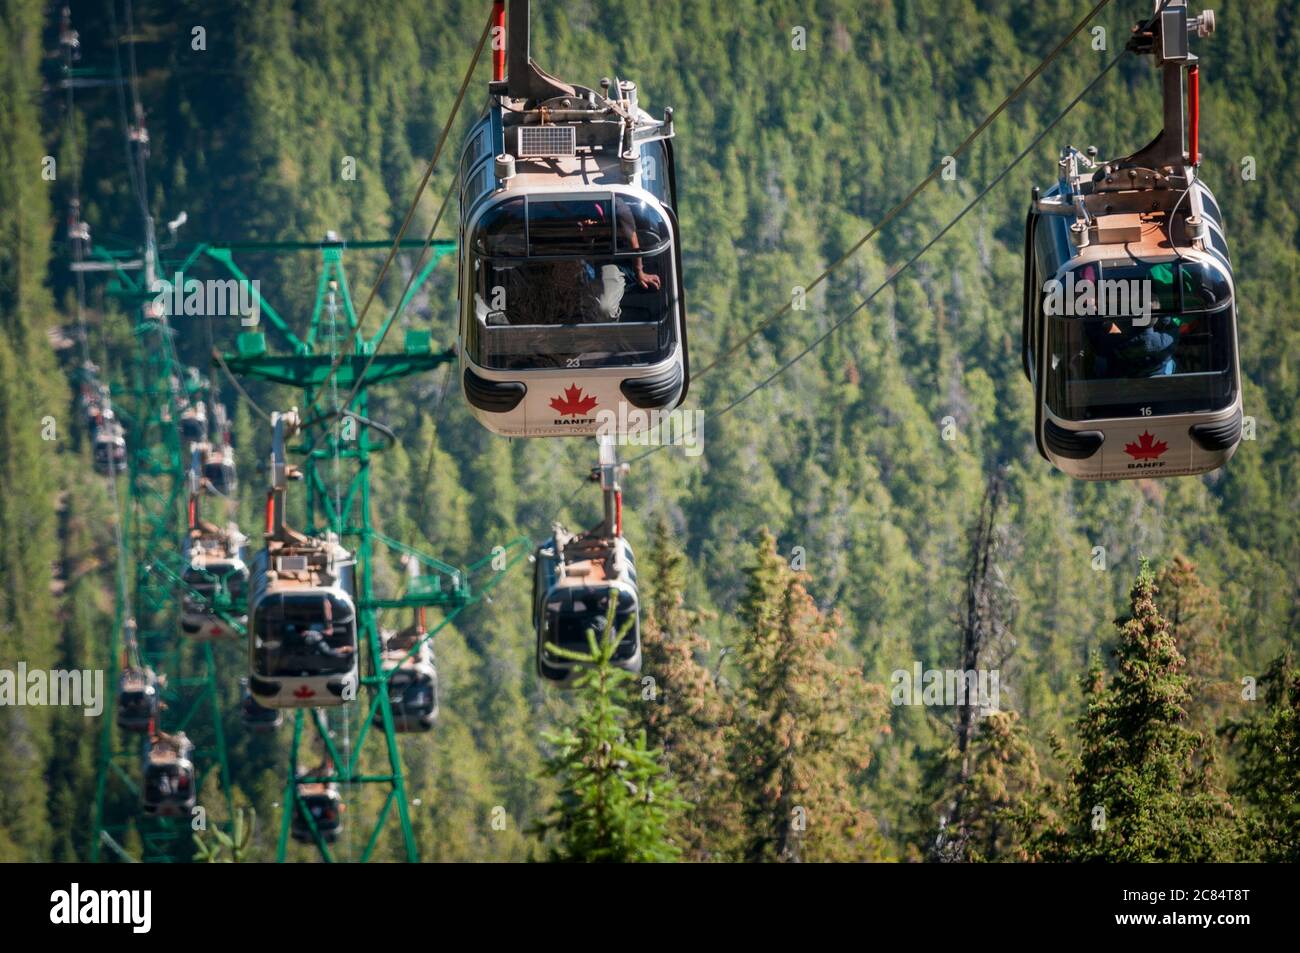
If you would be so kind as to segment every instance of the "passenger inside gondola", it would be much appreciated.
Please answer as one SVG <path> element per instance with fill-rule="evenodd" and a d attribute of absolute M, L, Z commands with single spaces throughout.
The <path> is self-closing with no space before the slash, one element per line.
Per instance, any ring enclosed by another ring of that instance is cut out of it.
<path fill-rule="evenodd" d="M 299 634 L 296 629 L 289 639 L 291 650 L 297 649 L 308 655 L 314 655 L 336 659 L 343 659 L 352 654 L 353 647 L 347 645 L 335 647 L 331 646 L 322 632 L 317 629 L 313 628 Z"/>
<path fill-rule="evenodd" d="M 1178 343 L 1177 318 L 1161 317 L 1143 323 L 1133 319 L 1103 320 L 1091 320 L 1086 322 L 1086 333 L 1092 352 L 1091 376 L 1098 378 L 1141 378 L 1175 374 L 1177 367 L 1175 353 Z"/>
<path fill-rule="evenodd" d="M 1122 262 L 1082 265 L 1075 272 L 1075 280 L 1146 282 L 1154 314 L 1112 312 L 1089 316 L 1050 316 L 1047 403 L 1055 414 L 1073 420 L 1199 412 L 1225 407 L 1235 399 L 1232 371 L 1235 362 L 1230 285 L 1220 271 L 1199 261 L 1188 261 L 1151 264 Z"/>
<path fill-rule="evenodd" d="M 619 195 L 616 199 L 616 248 L 620 251 L 640 251 L 643 246 L 642 236 L 651 239 L 643 244 L 653 247 L 662 244 L 667 238 L 666 232 L 656 228 L 657 216 L 651 214 L 649 204 L 641 200 L 627 199 Z M 637 284 L 642 288 L 659 290 L 662 286 L 662 276 L 645 270 L 643 258 L 639 256 L 633 260 L 633 275 Z"/>
<path fill-rule="evenodd" d="M 482 324 L 469 326 L 467 345 L 477 364 L 494 369 L 566 366 L 597 367 L 660 362 L 672 352 L 675 305 L 669 278 L 674 263 L 668 222 L 650 203 L 620 195 L 597 199 L 509 200 L 487 211 L 475 230 L 473 267 L 476 311 Z"/>
<path fill-rule="evenodd" d="M 178 787 L 179 777 L 179 772 L 175 764 L 155 768 L 146 773 L 146 796 L 150 802 L 157 803 L 171 796 Z"/>
<path fill-rule="evenodd" d="M 353 617 L 348 607 L 331 596 L 305 595 L 283 595 L 259 612 L 256 645 L 258 660 L 257 673 L 265 676 L 302 677 L 348 672 L 355 651 Z"/>

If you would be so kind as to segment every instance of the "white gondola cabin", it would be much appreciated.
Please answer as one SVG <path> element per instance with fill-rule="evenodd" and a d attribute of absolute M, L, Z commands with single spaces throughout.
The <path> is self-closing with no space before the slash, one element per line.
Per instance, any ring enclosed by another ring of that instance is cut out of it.
<path fill-rule="evenodd" d="M 629 673 L 641 671 L 640 613 L 634 558 L 630 545 L 622 538 L 601 540 L 574 536 L 557 527 L 554 536 L 535 551 L 534 622 L 537 644 L 537 669 L 542 678 L 568 686 L 581 670 L 581 664 L 552 652 L 547 645 L 585 654 L 589 651 L 588 632 L 594 633 L 598 643 L 612 636 L 605 631 L 611 602 L 616 605 L 613 622 L 614 631 L 623 635 L 611 661 Z"/>
<path fill-rule="evenodd" d="M 119 679 L 116 706 L 116 720 L 118 727 L 124 731 L 142 733 L 151 730 L 159 714 L 161 705 L 161 682 L 151 668 L 133 664 L 124 670 Z"/>
<path fill-rule="evenodd" d="M 385 634 L 383 642 L 382 669 L 387 676 L 387 686 L 395 731 L 400 732 L 420 732 L 430 730 L 437 720 L 439 709 L 439 687 L 431 643 L 422 627 L 412 626 L 397 632 Z M 377 708 L 373 724 L 382 728 L 382 714 Z"/>
<path fill-rule="evenodd" d="M 310 538 L 288 527 L 284 521 L 286 483 L 299 473 L 285 461 L 286 438 L 301 425 L 296 412 L 273 414 L 272 486 L 267 499 L 266 547 L 255 556 L 250 579 L 248 632 L 250 661 L 249 690 L 260 705 L 274 708 L 339 706 L 355 697 L 358 683 L 358 638 L 354 555 L 338 543 L 334 534 Z"/>
<path fill-rule="evenodd" d="M 556 525 L 552 537 L 534 553 L 533 617 L 538 674 L 543 678 L 567 688 L 575 680 L 584 664 L 555 652 L 550 646 L 584 655 L 590 653 L 589 632 L 600 645 L 617 636 L 619 641 L 610 661 L 630 673 L 641 671 L 640 606 L 633 549 L 622 534 L 622 496 L 619 478 L 625 467 L 618 463 L 612 436 L 600 437 L 600 461 L 591 476 L 602 485 L 603 515 L 600 525 L 577 536 Z M 611 606 L 613 632 L 609 631 Z"/>
<path fill-rule="evenodd" d="M 298 802 L 292 816 L 291 833 L 294 840 L 301 843 L 311 843 L 315 840 L 312 830 L 313 825 L 323 841 L 329 843 L 336 841 L 342 829 L 343 815 L 345 808 L 336 784 L 329 782 L 303 783 L 298 785 Z"/>
<path fill-rule="evenodd" d="M 183 731 L 175 734 L 158 733 L 151 738 L 145 755 L 143 783 L 141 789 L 141 806 L 144 813 L 151 816 L 180 817 L 189 816 L 196 803 L 197 789 L 195 770 L 192 760 L 193 746 Z"/>
<path fill-rule="evenodd" d="M 346 696 L 354 697 L 357 680 L 357 623 L 354 582 L 354 556 L 332 539 L 307 539 L 297 545 L 274 539 L 254 559 L 250 583 L 249 634 L 250 656 L 250 691 L 260 704 L 269 707 L 322 707 L 342 705 Z"/>
<path fill-rule="evenodd" d="M 206 404 L 200 400 L 189 404 L 182 409 L 179 420 L 180 435 L 184 443 L 199 443 L 207 440 L 208 434 L 208 420 Z"/>
<path fill-rule="evenodd" d="M 93 460 L 96 471 L 103 475 L 124 472 L 127 468 L 127 447 L 123 428 L 109 410 L 105 410 L 94 430 L 93 437 Z"/>
<path fill-rule="evenodd" d="M 232 620 L 241 624 L 247 622 L 247 602 L 249 577 L 247 540 L 233 523 L 221 530 L 211 524 L 200 522 L 185 538 L 183 552 L 186 564 L 182 574 L 183 587 L 181 600 L 180 629 L 183 634 L 199 641 L 237 637 L 241 633 L 230 624 Z"/>
<path fill-rule="evenodd" d="M 510 436 L 565 436 L 636 430 L 649 424 L 648 411 L 669 411 L 685 398 L 689 374 L 670 109 L 657 121 L 639 106 L 635 83 L 603 83 L 600 91 L 561 83 L 541 71 L 528 55 L 528 3 L 515 0 L 510 6 L 507 80 L 493 83 L 490 107 L 470 132 L 461 160 L 460 324 L 458 346 L 464 395 L 474 416 L 493 432 Z"/>
<path fill-rule="evenodd" d="M 204 486 L 217 495 L 229 497 L 234 495 L 237 488 L 237 476 L 233 448 L 228 445 L 209 446 L 204 452 L 202 466 L 202 475 Z"/>
<path fill-rule="evenodd" d="M 1165 128 L 1158 138 L 1136 155 L 1104 163 L 1070 149 L 1062 156 L 1060 181 L 1045 194 L 1035 193 L 1025 231 L 1024 369 L 1035 390 L 1037 444 L 1042 455 L 1074 478 L 1096 480 L 1193 475 L 1218 469 L 1232 456 L 1241 437 L 1243 416 L 1237 343 L 1235 288 L 1220 206 L 1197 174 L 1199 105 L 1196 59 L 1187 51 L 1189 29 L 1205 35 L 1213 28 L 1213 17 L 1189 21 L 1184 0 L 1172 0 L 1150 30 L 1135 32 L 1133 48 L 1156 55 L 1164 71 Z M 1192 130 L 1188 133 L 1182 100 L 1188 89 Z"/>

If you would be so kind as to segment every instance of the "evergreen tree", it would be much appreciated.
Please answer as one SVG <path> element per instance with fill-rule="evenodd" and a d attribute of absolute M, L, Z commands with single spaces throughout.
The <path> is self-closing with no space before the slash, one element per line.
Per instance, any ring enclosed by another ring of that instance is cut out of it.
<path fill-rule="evenodd" d="M 1187 705 L 1190 726 L 1204 733 L 1211 733 L 1221 720 L 1224 708 L 1235 696 L 1234 684 L 1225 678 L 1223 637 L 1228 627 L 1228 617 L 1216 593 L 1201 580 L 1194 562 L 1180 554 L 1161 570 L 1156 580 L 1158 609 L 1169 624 L 1171 633 L 1186 663 L 1189 697 Z"/>
<path fill-rule="evenodd" d="M 757 563 L 749 571 L 749 585 L 739 613 L 743 626 L 735 651 L 738 685 L 737 743 L 732 746 L 732 766 L 738 781 L 746 830 L 743 855 L 748 861 L 843 861 L 879 859 L 881 849 L 875 821 L 865 805 L 857 782 L 871 760 L 871 735 L 882 728 L 884 697 L 864 680 L 860 670 L 833 657 L 839 639 L 838 620 L 819 611 L 801 580 L 777 554 L 773 535 L 764 529 L 756 546 Z"/>
<path fill-rule="evenodd" d="M 1004 494 L 1003 475 L 996 471 L 989 478 L 978 517 L 970 532 L 970 553 L 960 625 L 959 672 L 1001 672 L 1015 644 L 1011 629 L 1015 611 L 1014 597 L 1000 566 L 1007 548 L 1005 528 L 997 521 Z M 938 774 L 947 795 L 938 805 L 939 829 L 930 846 L 935 859 L 950 861 L 971 859 L 972 853 L 992 848 L 999 837 L 982 830 L 966 830 L 964 824 L 969 819 L 979 824 L 987 811 L 1000 809 L 1000 804 L 981 804 L 969 810 L 963 802 L 968 795 L 999 798 L 1000 777 L 981 779 L 994 787 L 994 791 L 981 791 L 973 781 L 977 758 L 991 755 L 988 750 L 972 751 L 977 734 L 999 749 L 991 754 L 994 762 L 1008 744 L 1033 750 L 1021 733 L 1013 732 L 1014 724 L 981 725 L 982 708 L 994 700 L 967 696 L 957 707 L 955 726 L 955 751 L 941 760 Z M 1025 768 L 1037 775 L 1037 761 Z M 982 732 L 994 732 L 993 736 L 983 737 Z"/>
<path fill-rule="evenodd" d="M 976 733 L 965 753 L 954 748 L 948 755 L 953 788 L 961 788 L 963 796 L 958 798 L 949 790 L 939 804 L 957 804 L 957 810 L 948 817 L 936 840 L 935 856 L 946 861 L 1022 861 L 1039 859 L 1038 842 L 1052 820 L 1045 782 L 1040 772 L 1038 756 L 1016 711 L 996 711 L 981 717 Z M 952 769 L 966 764 L 966 774 Z"/>
<path fill-rule="evenodd" d="M 578 711 L 558 732 L 543 733 L 544 740 L 555 749 L 545 761 L 544 773 L 560 782 L 560 795 L 549 816 L 534 827 L 540 837 L 551 833 L 549 857 L 554 861 L 613 862 L 658 862 L 676 860 L 681 850 L 668 836 L 674 815 L 688 806 L 675 796 L 673 784 L 663 777 L 659 751 L 648 748 L 644 728 L 629 736 L 633 721 L 628 706 L 628 684 L 634 676 L 614 666 L 611 659 L 626 631 L 614 630 L 615 599 L 611 602 L 605 629 L 611 636 L 598 644 L 594 631 L 588 630 L 589 653 L 575 653 L 551 644 L 550 651 L 583 664 L 584 670 L 574 683 Z"/>
<path fill-rule="evenodd" d="M 1231 790 L 1250 806 L 1243 816 L 1244 845 L 1258 860 L 1293 862 L 1300 860 L 1300 671 L 1287 653 L 1275 660 L 1260 682 L 1265 688 L 1265 711 L 1253 719 L 1229 722 L 1222 730 L 1239 750 L 1239 775 Z"/>
<path fill-rule="evenodd" d="M 642 627 L 643 686 L 636 710 L 650 747 L 662 751 L 661 763 L 676 786 L 677 794 L 693 808 L 677 815 L 671 828 L 674 841 L 682 847 L 684 859 L 696 861 L 731 858 L 739 845 L 740 814 L 727 753 L 734 736 L 733 710 L 707 665 L 709 642 L 700 632 L 701 615 L 685 607 L 686 572 L 684 556 L 673 546 L 666 521 L 658 522 L 643 579 L 642 594 L 645 616 Z"/>
<path fill-rule="evenodd" d="M 1155 580 L 1145 563 L 1130 592 L 1130 615 L 1117 621 L 1116 673 L 1107 679 L 1096 656 L 1083 683 L 1085 709 L 1076 726 L 1081 751 L 1073 767 L 1065 828 L 1056 834 L 1058 854 L 1069 859 L 1135 862 L 1173 861 L 1194 862 L 1225 859 L 1232 841 L 1233 807 L 1218 785 L 1213 757 L 1206 757 L 1205 738 L 1187 726 L 1188 678 L 1183 672 L 1185 662 L 1157 605 Z"/>

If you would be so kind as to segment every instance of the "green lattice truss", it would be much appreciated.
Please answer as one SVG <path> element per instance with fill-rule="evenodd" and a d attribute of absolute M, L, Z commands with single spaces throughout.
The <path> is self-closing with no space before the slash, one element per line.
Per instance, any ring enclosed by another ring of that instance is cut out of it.
<path fill-rule="evenodd" d="M 299 784 L 386 785 L 388 792 L 366 840 L 361 861 L 371 858 L 390 815 L 396 811 L 407 861 L 419 859 L 387 683 L 378 620 L 380 610 L 434 608 L 443 615 L 411 653 L 481 598 L 532 550 L 530 542 L 521 536 L 469 568 L 459 569 L 377 532 L 371 525 L 370 456 L 388 446 L 387 438 L 375 439 L 368 415 L 368 391 L 373 386 L 432 371 L 454 359 L 454 349 L 434 351 L 429 331 L 406 330 L 401 349 L 376 353 L 393 322 L 455 243 L 439 241 L 401 301 L 371 338 L 364 335 L 352 302 L 342 261 L 345 248 L 381 248 L 388 243 L 255 243 L 196 246 L 178 270 L 183 274 L 206 259 L 240 282 L 249 280 L 233 259 L 235 249 L 286 253 L 318 248 L 323 259 L 307 333 L 300 338 L 270 303 L 255 292 L 259 315 L 283 342 L 287 353 L 271 353 L 263 330 L 240 333 L 235 351 L 219 359 L 234 375 L 294 387 L 302 392 L 302 407 L 319 409 L 307 416 L 300 444 L 290 450 L 302 455 L 308 534 L 335 533 L 357 556 L 359 637 L 369 650 L 356 705 L 361 714 L 359 733 L 350 752 L 339 752 L 322 710 L 296 711 L 286 771 L 277 860 L 284 861 L 294 813 L 299 812 L 323 859 L 333 861 L 333 854 L 299 795 Z M 378 546 L 400 554 L 420 567 L 402 594 L 386 598 L 375 595 L 372 565 Z M 306 723 L 311 723 L 331 767 L 327 774 L 297 775 Z M 386 769 L 370 774 L 362 769 L 362 754 L 372 735 L 384 740 Z M 476 589 L 471 580 L 490 566 L 493 574 Z M 424 243 L 408 242 L 403 247 L 422 247 Z"/>

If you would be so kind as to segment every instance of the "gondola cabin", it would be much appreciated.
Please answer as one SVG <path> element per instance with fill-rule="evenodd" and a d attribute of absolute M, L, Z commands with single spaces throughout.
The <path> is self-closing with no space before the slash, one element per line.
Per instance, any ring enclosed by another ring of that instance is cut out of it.
<path fill-rule="evenodd" d="M 336 785 L 332 783 L 306 783 L 298 785 L 298 802 L 293 813 L 291 833 L 294 840 L 301 843 L 314 843 L 313 826 L 324 842 L 329 843 L 336 841 L 341 830 L 344 806 Z"/>
<path fill-rule="evenodd" d="M 233 449 L 228 445 L 206 447 L 202 457 L 202 479 L 205 488 L 218 495 L 228 497 L 233 496 L 237 488 L 237 477 Z"/>
<path fill-rule="evenodd" d="M 141 790 L 141 808 L 146 815 L 172 817 L 189 816 L 196 803 L 196 776 L 192 761 L 193 745 L 182 731 L 172 735 L 160 733 L 151 738 L 145 757 L 143 784 Z"/>
<path fill-rule="evenodd" d="M 603 83 L 601 91 L 561 83 L 545 75 L 527 55 L 526 4 L 512 4 L 507 47 L 511 73 L 506 81 L 494 83 L 488 112 L 471 128 L 460 162 L 459 352 L 463 393 L 474 416 L 493 433 L 522 437 L 594 435 L 602 425 L 607 433 L 632 432 L 650 427 L 650 412 L 674 409 L 686 395 L 689 373 L 670 109 L 657 121 L 640 107 L 635 83 Z"/>
<path fill-rule="evenodd" d="M 358 666 L 357 615 L 355 605 L 355 558 L 331 536 L 324 539 L 306 538 L 296 543 L 273 538 L 254 560 L 250 581 L 249 624 L 250 675 L 249 689 L 260 705 L 273 708 L 338 706 L 355 697 Z"/>
<path fill-rule="evenodd" d="M 1023 367 L 1035 391 L 1037 449 L 1055 466 L 1077 479 L 1098 480 L 1195 475 L 1221 468 L 1234 453 L 1242 434 L 1243 410 L 1238 357 L 1235 285 L 1220 205 L 1196 172 L 1198 103 L 1194 58 L 1186 51 L 1189 27 L 1212 30 L 1213 19 L 1189 21 L 1183 0 L 1174 0 L 1151 32 L 1134 31 L 1136 49 L 1159 56 L 1165 68 L 1165 131 L 1136 155 L 1104 163 L 1071 149 L 1062 154 L 1060 181 L 1045 194 L 1035 193 L 1026 222 L 1023 321 Z M 1190 147 L 1184 154 L 1183 98 L 1186 69 L 1192 69 Z"/>
<path fill-rule="evenodd" d="M 179 420 L 179 430 L 183 442 L 189 444 L 206 441 L 208 436 L 208 421 L 206 404 L 201 401 L 195 401 L 182 409 Z"/>
<path fill-rule="evenodd" d="M 588 633 L 593 631 L 598 642 L 610 637 L 606 632 L 611 602 L 615 605 L 613 624 L 621 639 L 612 661 L 627 672 L 641 671 L 640 613 L 634 557 L 630 545 L 620 535 L 611 538 L 575 537 L 557 526 L 555 535 L 536 550 L 533 599 L 537 666 L 540 677 L 567 687 L 578 675 L 582 664 L 554 653 L 547 645 L 585 654 L 589 652 Z"/>
<path fill-rule="evenodd" d="M 182 574 L 183 587 L 181 602 L 180 627 L 182 634 L 200 641 L 238 637 L 241 633 L 230 622 L 246 623 L 249 574 L 246 538 L 232 525 L 223 532 L 204 532 L 202 528 L 191 531 L 184 544 L 185 569 Z"/>
<path fill-rule="evenodd" d="M 119 679 L 116 709 L 116 720 L 118 727 L 124 731 L 139 733 L 147 732 L 155 722 L 159 714 L 161 702 L 161 686 L 158 678 L 152 670 L 146 667 L 131 666 L 125 669 Z"/>
<path fill-rule="evenodd" d="M 127 448 L 123 430 L 117 420 L 106 415 L 94 432 L 92 452 L 95 470 L 103 475 L 124 472 L 127 468 Z"/>
<path fill-rule="evenodd" d="M 418 627 L 411 626 L 398 632 L 387 634 L 384 640 L 382 667 L 386 675 L 390 704 L 395 730 L 399 732 L 420 732 L 430 730 L 437 720 L 439 709 L 438 677 L 430 641 Z M 377 708 L 373 723 L 380 728 L 383 723 L 382 714 Z"/>
<path fill-rule="evenodd" d="M 1038 449 L 1056 466 L 1075 478 L 1097 480 L 1201 474 L 1223 466 L 1234 452 L 1241 436 L 1242 406 L 1236 334 L 1234 282 L 1216 201 L 1199 180 L 1182 198 L 1182 208 L 1140 213 L 1098 214 L 1086 230 L 1072 228 L 1072 219 L 1031 212 L 1026 232 L 1032 259 L 1027 263 L 1026 370 L 1036 391 Z M 1048 201 L 1062 194 L 1058 186 L 1047 194 Z"/>

